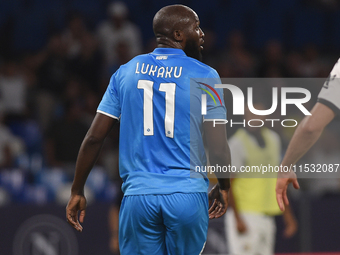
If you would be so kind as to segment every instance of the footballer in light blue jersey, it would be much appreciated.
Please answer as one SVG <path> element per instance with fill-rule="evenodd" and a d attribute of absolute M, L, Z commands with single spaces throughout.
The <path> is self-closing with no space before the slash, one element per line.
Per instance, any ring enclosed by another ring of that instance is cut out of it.
<path fill-rule="evenodd" d="M 166 48 L 156 48 L 152 53 L 138 56 L 119 68 L 117 72 L 112 76 L 106 92 L 98 108 L 98 112 L 120 120 L 120 138 L 119 161 L 120 176 L 123 180 L 123 191 L 125 195 L 156 194 L 168 194 L 176 192 L 192 193 L 197 192 L 207 192 L 208 186 L 208 179 L 203 175 L 199 178 L 190 178 L 190 171 L 195 172 L 195 166 L 206 165 L 202 134 L 203 115 L 201 113 L 201 94 L 207 93 L 201 87 L 211 90 L 200 83 L 189 79 L 198 78 L 211 78 L 206 80 L 212 88 L 221 81 L 215 70 L 195 59 L 188 57 L 182 49 Z M 208 113 L 204 118 L 213 119 L 226 119 L 224 103 L 216 105 L 209 103 L 212 99 L 208 96 Z M 223 98 L 223 91 L 217 88 L 220 98 Z"/>
<path fill-rule="evenodd" d="M 120 121 L 119 171 L 123 182 L 122 189 L 124 193 L 119 216 L 119 246 L 121 255 L 142 254 L 148 255 L 179 254 L 198 255 L 203 251 L 206 239 L 209 219 L 220 217 L 226 212 L 230 182 L 228 178 L 218 178 L 218 184 L 208 193 L 208 180 L 205 173 L 196 172 L 196 166 L 205 166 L 207 162 L 202 135 L 204 133 L 209 151 L 210 164 L 224 166 L 230 165 L 230 154 L 226 136 L 226 129 L 224 125 L 213 126 L 207 119 L 226 119 L 226 111 L 223 101 L 223 91 L 213 87 L 221 81 L 215 70 L 199 61 L 201 54 L 204 34 L 200 27 L 197 14 L 191 9 L 182 5 L 171 5 L 163 8 L 156 13 L 153 22 L 153 29 L 156 36 L 158 47 L 151 53 L 138 56 L 119 68 L 112 76 L 110 82 L 99 106 L 95 117 L 79 151 L 74 179 L 71 190 L 71 195 L 66 211 L 68 222 L 79 231 L 83 231 L 79 221 L 83 223 L 86 206 L 86 199 L 84 195 L 84 187 L 87 177 L 97 158 L 104 140 L 116 122 Z"/>

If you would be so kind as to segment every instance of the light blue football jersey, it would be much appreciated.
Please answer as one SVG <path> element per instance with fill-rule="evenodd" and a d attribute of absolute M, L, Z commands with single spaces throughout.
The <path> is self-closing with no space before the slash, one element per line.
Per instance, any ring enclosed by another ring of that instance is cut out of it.
<path fill-rule="evenodd" d="M 210 119 L 226 119 L 226 110 L 224 105 L 222 89 L 214 89 L 214 84 L 220 84 L 220 78 L 215 70 L 199 61 L 185 55 L 184 50 L 171 48 L 157 48 L 151 53 L 137 56 L 126 64 L 121 66 L 112 76 L 107 89 L 98 107 L 97 112 L 120 120 L 119 172 L 123 182 L 122 189 L 125 195 L 158 194 L 207 192 L 208 186 L 208 180 L 205 173 L 196 173 L 197 166 L 206 166 L 206 159 L 202 136 L 203 129 L 202 100 L 202 94 L 205 94 L 207 114 L 203 118 Z"/>

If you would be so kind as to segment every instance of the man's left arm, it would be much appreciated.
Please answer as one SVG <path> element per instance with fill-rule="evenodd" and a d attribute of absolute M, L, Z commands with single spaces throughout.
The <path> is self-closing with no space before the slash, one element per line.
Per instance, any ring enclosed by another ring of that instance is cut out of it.
<path fill-rule="evenodd" d="M 222 167 L 227 167 L 231 165 L 231 159 L 229 146 L 227 141 L 226 128 L 224 124 L 220 124 L 215 126 L 212 121 L 206 121 L 204 124 L 204 133 L 206 138 L 208 151 L 209 151 L 209 161 L 211 165 L 218 165 Z M 211 219 L 220 217 L 225 214 L 228 204 L 228 192 L 230 188 L 230 183 L 229 174 L 215 172 L 216 176 L 218 180 L 218 184 L 213 187 L 209 193 L 209 218 Z"/>

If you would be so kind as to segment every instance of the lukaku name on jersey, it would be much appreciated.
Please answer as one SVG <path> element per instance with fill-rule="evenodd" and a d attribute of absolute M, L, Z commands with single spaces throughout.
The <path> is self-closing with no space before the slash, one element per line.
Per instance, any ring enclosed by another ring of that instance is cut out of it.
<path fill-rule="evenodd" d="M 169 66 L 164 67 L 162 66 L 152 65 L 144 63 L 141 64 L 141 69 L 139 68 L 140 64 L 138 61 L 136 65 L 136 69 L 135 73 L 137 74 L 142 73 L 140 74 L 145 74 L 150 76 L 154 76 L 164 78 L 172 78 L 172 77 L 176 78 L 180 78 L 181 76 L 183 67 L 181 66 L 179 67 L 175 66 L 167 67 Z M 166 60 L 168 56 L 157 56 L 156 59 L 162 60 Z M 150 65 L 150 70 L 149 68 Z"/>

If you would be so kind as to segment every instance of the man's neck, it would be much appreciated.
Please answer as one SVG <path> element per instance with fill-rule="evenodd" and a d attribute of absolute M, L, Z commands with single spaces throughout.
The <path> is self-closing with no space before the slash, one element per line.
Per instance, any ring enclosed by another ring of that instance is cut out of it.
<path fill-rule="evenodd" d="M 170 40 L 169 38 L 163 37 L 158 37 L 157 40 L 157 47 L 160 48 L 172 48 L 183 49 L 183 47 L 181 43 L 176 41 Z"/>

